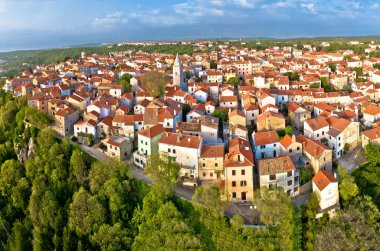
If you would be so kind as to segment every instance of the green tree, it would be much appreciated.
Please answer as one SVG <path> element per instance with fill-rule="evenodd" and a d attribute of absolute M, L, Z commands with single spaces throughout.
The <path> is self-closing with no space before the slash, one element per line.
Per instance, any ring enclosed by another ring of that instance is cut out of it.
<path fill-rule="evenodd" d="M 200 241 L 192 229 L 182 218 L 181 214 L 172 202 L 168 202 L 160 207 L 156 214 L 145 222 L 142 223 L 139 228 L 139 233 L 136 237 L 131 250 L 180 250 L 178 249 L 187 250 L 189 249 L 194 250 L 199 250 L 203 248 Z"/>
<path fill-rule="evenodd" d="M 228 202 L 226 201 L 222 201 L 221 198 L 221 193 L 219 188 L 215 186 L 214 186 L 202 185 L 204 186 L 197 187 L 194 194 L 192 198 L 193 201 L 222 215 L 228 206 Z"/>
<path fill-rule="evenodd" d="M 128 73 L 123 74 L 120 78 L 119 77 L 118 84 L 123 86 L 124 92 L 129 93 L 133 92 L 132 91 L 132 85 L 130 83 L 131 78 L 133 78 L 133 76 Z"/>
<path fill-rule="evenodd" d="M 117 223 L 111 226 L 106 224 L 101 225 L 98 231 L 93 235 L 91 239 L 103 250 L 108 250 L 113 251 L 130 249 L 132 245 L 132 239 L 128 230 L 122 227 L 121 223 Z"/>
<path fill-rule="evenodd" d="M 344 201 L 347 201 L 356 196 L 359 192 L 359 190 L 355 182 L 355 178 L 348 174 L 347 173 L 347 169 L 343 167 L 338 167 L 338 171 L 340 179 L 339 190 L 340 195 Z"/>
<path fill-rule="evenodd" d="M 70 205 L 68 224 L 69 228 L 74 231 L 80 236 L 87 235 L 97 231 L 100 226 L 106 222 L 106 211 L 102 205 L 95 196 L 93 196 L 87 192 L 84 188 L 80 188 L 79 191 L 74 194 L 73 201 Z"/>
<path fill-rule="evenodd" d="M 89 180 L 90 188 L 91 192 L 96 193 L 100 190 L 103 185 L 108 180 L 119 175 L 123 177 L 128 178 L 129 176 L 128 172 L 129 172 L 128 166 L 124 163 L 117 160 L 115 159 L 109 158 L 103 161 L 98 161 L 94 163 L 91 170 L 89 174 Z"/>
<path fill-rule="evenodd" d="M 316 237 L 316 245 L 315 243 L 316 250 L 377 250 L 380 242 L 380 238 L 378 234 L 379 230 L 376 225 L 371 224 L 365 216 L 365 212 L 359 208 L 349 207 L 347 210 L 341 211 L 319 232 Z"/>
<path fill-rule="evenodd" d="M 314 246 L 316 230 L 316 223 L 315 221 L 319 206 L 318 196 L 314 193 L 313 193 L 309 200 L 305 209 L 304 210 L 304 217 L 306 221 L 305 225 L 304 238 L 304 246 L 305 250 L 310 250 L 310 251 L 314 250 Z"/>
<path fill-rule="evenodd" d="M 238 86 L 240 84 L 241 80 L 239 77 L 231 77 L 231 79 L 230 77 L 226 83 L 231 85 Z"/>
<path fill-rule="evenodd" d="M 224 109 L 223 110 L 221 109 L 217 109 L 219 110 L 215 110 L 211 115 L 214 117 L 219 118 L 220 123 L 227 122 L 228 120 L 228 110 Z"/>
<path fill-rule="evenodd" d="M 266 188 L 262 188 L 256 192 L 253 202 L 260 214 L 260 221 L 272 228 L 277 226 L 276 232 L 281 244 L 283 250 L 293 250 L 300 245 L 301 238 L 298 236 L 302 233 L 297 232 L 297 220 L 296 218 L 301 216 L 297 212 L 295 207 L 288 195 L 284 192 L 282 187 L 278 187 L 277 189 L 273 189 L 270 191 Z"/>
<path fill-rule="evenodd" d="M 292 81 L 299 81 L 300 79 L 300 77 L 297 73 L 293 72 L 287 72 L 282 75 L 287 76 L 288 76 L 289 80 Z"/>
<path fill-rule="evenodd" d="M 172 187 L 178 180 L 180 168 L 179 164 L 174 159 L 167 155 L 163 154 L 154 154 L 149 157 L 145 171 L 152 179 L 153 183 L 157 186 Z"/>
<path fill-rule="evenodd" d="M 325 92 L 327 92 L 331 91 L 332 88 L 329 82 L 325 77 L 321 77 L 321 85 L 324 89 Z"/>
<path fill-rule="evenodd" d="M 331 71 L 335 73 L 337 68 L 335 64 L 331 64 L 331 63 L 327 65 L 331 70 Z"/>
<path fill-rule="evenodd" d="M 79 149 L 75 149 L 72 153 L 70 160 L 70 165 L 72 172 L 76 178 L 77 182 L 82 186 L 87 186 L 89 170 L 90 163 L 89 156 L 81 150 Z"/>
<path fill-rule="evenodd" d="M 309 87 L 312 88 L 320 88 L 320 84 L 318 83 L 312 83 L 312 85 L 311 83 Z"/>
<path fill-rule="evenodd" d="M 379 164 L 380 162 L 379 155 L 380 157 L 380 149 L 375 145 L 371 143 L 370 143 L 365 146 L 365 156 L 368 162 L 369 162 L 375 165 Z"/>

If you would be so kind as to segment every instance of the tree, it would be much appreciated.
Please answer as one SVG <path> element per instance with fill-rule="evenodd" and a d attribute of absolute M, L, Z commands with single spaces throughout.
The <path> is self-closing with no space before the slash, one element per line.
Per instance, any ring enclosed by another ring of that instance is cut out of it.
<path fill-rule="evenodd" d="M 292 136 L 293 134 L 293 127 L 289 126 L 287 126 L 284 131 L 286 135 Z"/>
<path fill-rule="evenodd" d="M 288 76 L 289 80 L 292 81 L 299 81 L 300 79 L 300 77 L 297 73 L 293 72 L 287 72 L 282 75 L 287 76 Z"/>
<path fill-rule="evenodd" d="M 189 249 L 194 250 L 199 250 L 203 248 L 200 241 L 192 229 L 182 218 L 181 214 L 172 202 L 168 202 L 160 207 L 156 215 L 148 219 L 139 226 L 139 233 L 136 237 L 131 250 L 180 250 L 178 249 L 187 250 Z"/>
<path fill-rule="evenodd" d="M 378 226 L 371 224 L 366 217 L 366 213 L 360 208 L 355 208 L 351 206 L 347 210 L 338 212 L 336 216 L 316 235 L 316 250 L 377 250 L 380 242 L 380 237 L 378 234 Z"/>
<path fill-rule="evenodd" d="M 183 103 L 182 110 L 183 118 L 186 118 L 187 113 L 191 110 L 191 108 L 189 104 L 185 103 L 184 105 Z"/>
<path fill-rule="evenodd" d="M 372 66 L 378 70 L 380 70 L 380 63 L 377 63 Z"/>
<path fill-rule="evenodd" d="M 141 81 L 143 85 L 144 90 L 152 94 L 153 96 L 158 97 L 163 95 L 167 83 L 167 79 L 165 78 L 164 74 L 154 71 L 150 71 L 152 72 L 147 72 L 142 75 L 141 77 Z"/>
<path fill-rule="evenodd" d="M 210 69 L 215 69 L 216 71 L 217 67 L 217 62 L 213 60 L 210 62 Z"/>
<path fill-rule="evenodd" d="M 324 89 L 325 93 L 326 92 L 332 91 L 330 90 L 332 89 L 330 84 L 326 78 L 325 77 L 321 77 L 321 84 Z"/>
<path fill-rule="evenodd" d="M 81 186 L 87 186 L 88 177 L 90 162 L 89 158 L 83 151 L 79 149 L 75 149 L 72 153 L 70 160 L 70 167 L 72 168 L 72 172 L 76 178 L 76 179 Z"/>
<path fill-rule="evenodd" d="M 256 205 L 257 209 L 260 214 L 260 221 L 267 225 L 269 228 L 277 227 L 277 235 L 284 250 L 292 250 L 300 244 L 297 242 L 302 240 L 298 237 L 300 233 L 297 231 L 297 217 L 301 217 L 297 213 L 296 209 L 293 203 L 287 194 L 284 192 L 282 187 L 278 187 L 278 188 L 270 190 L 270 192 L 268 188 L 262 188 L 255 193 L 253 204 Z"/>
<path fill-rule="evenodd" d="M 335 64 L 329 63 L 331 64 L 326 65 L 331 69 L 331 71 L 335 73 L 337 68 Z"/>
<path fill-rule="evenodd" d="M 111 226 L 107 224 L 101 225 L 98 231 L 93 235 L 91 239 L 103 250 L 115 250 L 113 251 L 121 250 L 130 249 L 132 245 L 132 241 L 129 230 L 124 228 L 120 223 L 116 223 L 116 224 Z"/>
<path fill-rule="evenodd" d="M 114 177 L 123 176 L 121 177 L 129 178 L 128 169 L 129 171 L 128 166 L 124 163 L 117 160 L 115 159 L 109 158 L 103 161 L 98 161 L 94 163 L 91 170 L 89 174 L 89 180 L 90 188 L 91 192 L 96 193 L 97 193 L 106 182 L 108 180 Z"/>
<path fill-rule="evenodd" d="M 153 183 L 157 186 L 172 187 L 178 180 L 180 168 L 179 164 L 174 159 L 167 155 L 163 154 L 154 154 L 149 157 L 145 171 L 152 179 Z"/>
<path fill-rule="evenodd" d="M 214 117 L 219 118 L 220 123 L 227 122 L 228 120 L 228 110 L 224 109 L 223 110 L 219 109 L 217 110 L 215 110 L 211 115 Z"/>
<path fill-rule="evenodd" d="M 361 67 L 356 67 L 355 69 L 356 75 L 356 79 L 357 79 L 361 76 L 363 76 L 363 68 Z"/>
<path fill-rule="evenodd" d="M 369 162 L 375 165 L 379 164 L 380 162 L 379 155 L 380 157 L 380 150 L 377 146 L 372 143 L 370 143 L 365 146 L 365 156 L 368 162 Z"/>
<path fill-rule="evenodd" d="M 370 162 L 356 169 L 352 174 L 359 189 L 361 195 L 366 195 L 372 197 L 373 200 L 376 205 L 380 208 L 380 169 L 379 164 L 375 164 L 372 162 Z"/>
<path fill-rule="evenodd" d="M 239 77 L 231 77 L 231 79 L 230 77 L 226 83 L 232 85 L 237 86 L 239 85 L 241 81 Z"/>
<path fill-rule="evenodd" d="M 226 201 L 222 201 L 221 199 L 221 195 L 220 190 L 218 187 L 214 186 L 202 185 L 204 186 L 197 187 L 194 194 L 192 198 L 192 200 L 199 204 L 216 212 L 216 213 L 223 214 L 226 209 L 228 206 L 228 202 Z"/>
<path fill-rule="evenodd" d="M 106 211 L 102 205 L 95 196 L 90 195 L 82 186 L 77 193 L 74 194 L 73 201 L 70 205 L 68 223 L 70 230 L 74 231 L 80 236 L 87 235 L 91 233 L 96 232 L 99 227 L 106 222 Z"/>
<path fill-rule="evenodd" d="M 132 85 L 130 83 L 131 78 L 133 78 L 133 76 L 128 73 L 125 73 L 119 78 L 118 83 L 119 84 L 123 86 L 124 92 L 128 93 L 132 92 Z"/>
<path fill-rule="evenodd" d="M 312 83 L 312 85 L 311 83 L 309 87 L 312 88 L 320 88 L 320 84 L 318 83 Z"/>
<path fill-rule="evenodd" d="M 340 179 L 339 190 L 340 195 L 344 201 L 347 201 L 354 197 L 358 194 L 359 190 L 355 182 L 355 178 L 348 174 L 347 173 L 347 169 L 343 167 L 338 167 L 338 171 Z"/>
<path fill-rule="evenodd" d="M 304 210 L 304 217 L 306 221 L 305 225 L 304 238 L 304 246 L 306 250 L 310 250 L 310 251 L 314 250 L 314 246 L 316 230 L 316 226 L 315 219 L 318 211 L 319 205 L 318 196 L 314 193 L 313 193 L 309 200 L 305 209 Z"/>

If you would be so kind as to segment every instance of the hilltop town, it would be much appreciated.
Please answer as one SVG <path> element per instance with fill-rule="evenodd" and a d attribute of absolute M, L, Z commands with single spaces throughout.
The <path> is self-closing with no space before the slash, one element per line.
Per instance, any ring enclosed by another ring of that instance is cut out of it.
<path fill-rule="evenodd" d="M 216 51 L 180 55 L 135 51 L 112 53 L 108 55 L 87 55 L 83 52 L 80 58 L 67 60 L 54 64 L 36 66 L 32 72 L 25 71 L 19 76 L 7 79 L 3 89 L 16 97 L 27 96 L 29 106 L 34 107 L 53 118 L 52 128 L 63 138 L 91 147 L 95 152 L 124 161 L 143 169 L 149 164 L 149 157 L 156 155 L 170 156 L 180 167 L 179 180 L 183 185 L 200 186 L 210 184 L 219 187 L 227 200 L 234 202 L 252 202 L 255 190 L 264 187 L 282 187 L 289 197 L 304 203 L 312 192 L 317 194 L 319 201 L 319 215 L 329 212 L 333 213 L 339 208 L 338 165 L 346 168 L 349 173 L 363 160 L 363 148 L 369 144 L 380 144 L 380 79 L 380 58 L 369 58 L 368 53 L 380 49 L 380 44 L 373 42 L 369 44 L 367 54 L 356 55 L 352 50 L 342 50 L 332 53 L 315 51 L 313 46 L 305 44 L 300 48 L 292 46 L 276 46 L 263 50 L 236 48 L 225 41 Z M 207 43 L 198 42 L 199 48 L 207 48 Z M 327 48 L 330 43 L 324 42 L 320 45 Z"/>

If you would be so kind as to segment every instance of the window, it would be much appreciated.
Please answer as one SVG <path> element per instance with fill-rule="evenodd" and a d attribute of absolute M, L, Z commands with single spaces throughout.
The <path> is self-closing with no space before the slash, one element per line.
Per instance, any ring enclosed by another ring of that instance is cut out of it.
<path fill-rule="evenodd" d="M 147 145 L 147 142 L 145 142 L 145 145 Z"/>
<path fill-rule="evenodd" d="M 204 162 L 202 165 L 204 168 L 206 166 Z"/>
<path fill-rule="evenodd" d="M 290 171 L 287 173 L 287 177 L 291 177 L 292 175 L 292 171 Z"/>
<path fill-rule="evenodd" d="M 176 153 L 176 151 L 177 150 L 173 149 L 173 153 Z"/>
<path fill-rule="evenodd" d="M 261 153 L 261 157 L 262 159 L 265 158 L 265 153 Z"/>
<path fill-rule="evenodd" d="M 232 192 L 232 198 L 236 198 L 236 192 Z"/>
<path fill-rule="evenodd" d="M 236 170 L 232 170 L 232 175 L 235 176 L 236 174 Z"/>
<path fill-rule="evenodd" d="M 276 180 L 276 174 L 271 174 L 269 177 L 271 181 Z"/>
<path fill-rule="evenodd" d="M 292 185 L 292 180 L 288 180 L 287 185 L 290 186 Z"/>
<path fill-rule="evenodd" d="M 203 172 L 203 177 L 207 176 L 206 175 L 206 172 Z"/>
<path fill-rule="evenodd" d="M 245 175 L 245 170 L 243 170 L 245 169 L 241 170 L 241 175 Z"/>
<path fill-rule="evenodd" d="M 276 147 L 276 144 L 272 145 L 275 147 Z"/>
<path fill-rule="evenodd" d="M 232 181 L 232 187 L 236 187 L 236 181 Z"/>
<path fill-rule="evenodd" d="M 168 149 L 168 152 L 171 153 L 171 149 Z"/>
<path fill-rule="evenodd" d="M 261 145 L 260 148 L 261 149 L 265 149 L 266 146 L 265 145 Z"/>
<path fill-rule="evenodd" d="M 210 177 L 213 177 L 213 172 L 210 172 Z"/>
<path fill-rule="evenodd" d="M 292 149 L 289 149 L 289 153 L 292 153 Z"/>
<path fill-rule="evenodd" d="M 300 147 L 297 147 L 297 150 L 300 150 Z"/>
<path fill-rule="evenodd" d="M 240 186 L 242 187 L 247 186 L 247 181 L 240 181 Z"/>

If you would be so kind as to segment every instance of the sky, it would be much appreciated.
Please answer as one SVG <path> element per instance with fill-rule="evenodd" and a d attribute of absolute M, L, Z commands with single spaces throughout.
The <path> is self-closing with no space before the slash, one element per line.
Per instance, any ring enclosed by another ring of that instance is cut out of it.
<path fill-rule="evenodd" d="M 183 0 L 6 0 L 0 0 L 0 51 L 22 49 L 51 48 L 82 44 L 110 42 L 154 40 L 185 40 L 228 37 L 238 38 L 257 37 L 270 37 L 279 38 L 329 36 L 380 35 L 380 0 L 363 0 L 359 1 L 341 0 Z"/>

